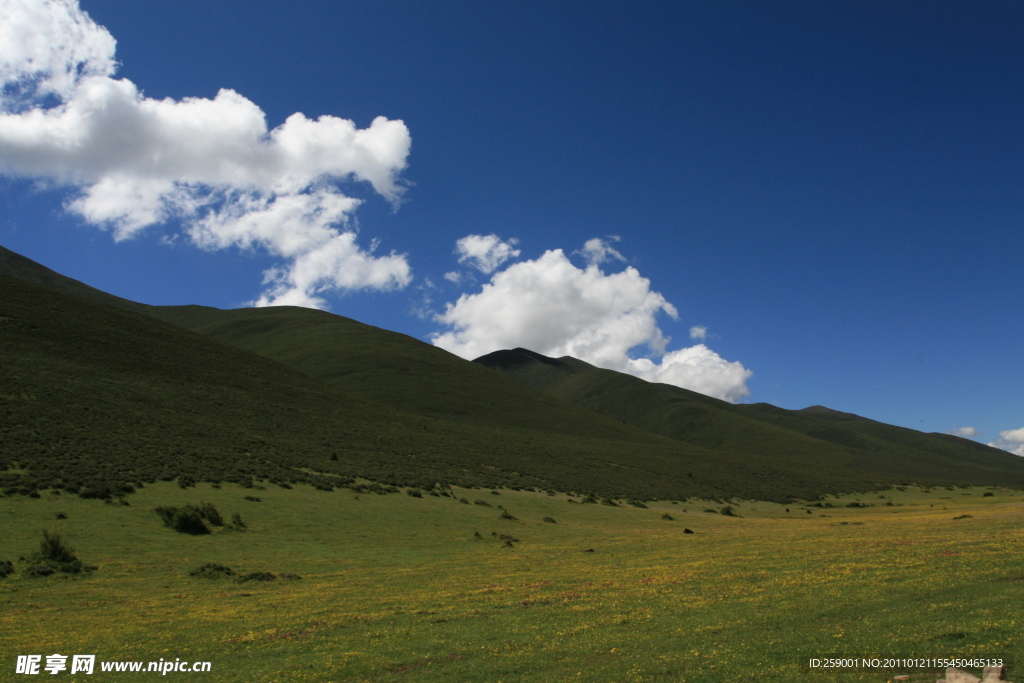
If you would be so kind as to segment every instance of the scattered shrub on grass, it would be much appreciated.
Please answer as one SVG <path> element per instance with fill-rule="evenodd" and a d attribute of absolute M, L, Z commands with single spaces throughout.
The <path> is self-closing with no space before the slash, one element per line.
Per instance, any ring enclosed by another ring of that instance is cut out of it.
<path fill-rule="evenodd" d="M 281 573 L 278 578 L 289 580 L 299 580 L 302 578 L 300 575 L 293 573 Z"/>
<path fill-rule="evenodd" d="M 591 494 L 582 499 L 582 503 L 587 504 L 597 504 L 598 502 L 597 498 Z"/>
<path fill-rule="evenodd" d="M 605 497 L 599 502 L 603 505 L 617 507 L 618 505 L 613 499 Z"/>
<path fill-rule="evenodd" d="M 485 501 L 484 501 L 480 499 L 473 500 L 473 504 L 478 505 L 491 507 L 491 505 Z"/>
<path fill-rule="evenodd" d="M 77 574 L 86 571 L 95 571 L 97 567 L 84 565 L 80 559 L 75 556 L 74 549 L 63 540 L 59 533 L 51 533 L 43 529 L 43 538 L 40 542 L 39 551 L 28 558 L 32 565 L 25 570 L 24 575 L 31 577 L 47 576 L 56 572 L 71 573 Z"/>
<path fill-rule="evenodd" d="M 549 516 L 545 516 L 542 521 L 546 523 L 557 523 L 555 519 Z"/>
<path fill-rule="evenodd" d="M 184 489 L 195 486 L 195 482 L 193 478 L 189 476 L 181 476 L 178 481 L 178 484 L 180 488 Z"/>
<path fill-rule="evenodd" d="M 647 509 L 649 507 L 641 501 L 630 499 L 627 504 L 637 508 Z"/>
<path fill-rule="evenodd" d="M 441 497 L 441 494 L 435 491 L 430 491 L 429 494 L 430 496 L 437 497 Z"/>
<path fill-rule="evenodd" d="M 217 563 L 207 563 L 190 571 L 189 576 L 199 578 L 216 579 L 234 575 L 235 573 L 231 568 Z"/>
<path fill-rule="evenodd" d="M 983 492 L 983 497 L 993 497 L 994 495 L 994 493 L 990 492 L 985 492 L 984 494 Z"/>
<path fill-rule="evenodd" d="M 469 500 L 464 497 L 462 497 L 458 499 L 460 503 L 467 504 L 469 504 Z"/>
<path fill-rule="evenodd" d="M 53 574 L 57 571 L 56 568 L 49 564 L 43 563 L 44 564 L 32 565 L 26 568 L 23 572 L 23 576 L 30 578 L 37 578 L 49 576 Z"/>
<path fill-rule="evenodd" d="M 720 510 L 720 514 L 728 516 L 736 517 L 734 509 L 731 505 L 725 505 Z"/>
<path fill-rule="evenodd" d="M 50 560 L 57 563 L 68 563 L 73 562 L 77 559 L 74 554 L 74 549 L 63 540 L 58 532 L 51 534 L 44 530 L 43 532 L 43 538 L 40 542 L 39 558 L 43 560 Z"/>
<path fill-rule="evenodd" d="M 868 504 L 857 501 L 849 503 L 845 507 L 852 508 L 866 508 L 871 506 Z"/>
<path fill-rule="evenodd" d="M 13 562 L 4 560 L 6 561 L 0 561 L 0 578 L 5 578 L 10 575 L 14 573 Z"/>
<path fill-rule="evenodd" d="M 261 502 L 262 499 L 259 497 L 248 495 L 247 495 L 242 498 L 245 500 L 253 502 Z"/>
<path fill-rule="evenodd" d="M 512 520 L 517 520 L 517 518 L 510 514 L 507 510 L 503 510 L 500 518 Z"/>
<path fill-rule="evenodd" d="M 672 517 L 669 513 L 664 513 L 661 518 L 667 520 L 672 521 L 676 518 Z"/>
<path fill-rule="evenodd" d="M 247 526 L 242 519 L 239 513 L 235 512 L 232 516 L 230 528 L 237 530 L 242 530 L 248 527 Z"/>
<path fill-rule="evenodd" d="M 496 490 L 491 490 L 490 493 L 492 495 L 500 495 L 500 493 Z"/>
<path fill-rule="evenodd" d="M 170 506 L 156 507 L 155 512 L 163 519 L 164 525 L 180 533 L 185 533 L 193 535 L 201 535 L 210 533 L 210 529 L 205 525 L 204 520 L 215 526 L 224 526 L 223 519 L 212 503 L 202 503 L 198 506 L 188 505 L 181 508 Z"/>
<path fill-rule="evenodd" d="M 413 489 L 408 489 L 407 494 L 412 497 L 418 498 L 422 498 L 422 494 L 419 490 Z"/>
<path fill-rule="evenodd" d="M 240 576 L 236 579 L 236 583 L 243 583 L 249 581 L 259 581 L 263 582 L 275 580 L 277 577 L 273 574 L 269 572 L 254 572 Z"/>
<path fill-rule="evenodd" d="M 955 517 L 952 519 L 957 520 L 964 519 L 973 518 L 973 516 L 969 514 L 964 514 Z"/>
<path fill-rule="evenodd" d="M 705 507 L 704 512 L 707 513 L 717 514 L 718 512 L 717 510 L 710 508 L 706 508 Z"/>
<path fill-rule="evenodd" d="M 514 543 L 520 542 L 519 539 L 511 535 L 502 533 L 500 534 L 496 532 L 492 531 L 491 535 L 495 537 L 499 540 L 505 541 L 505 545 L 511 546 Z"/>
<path fill-rule="evenodd" d="M 56 515 L 56 519 L 67 519 L 67 517 L 66 513 L 62 512 L 57 512 Z"/>
<path fill-rule="evenodd" d="M 683 534 L 693 534 L 696 533 L 692 530 L 688 528 L 684 528 Z"/>

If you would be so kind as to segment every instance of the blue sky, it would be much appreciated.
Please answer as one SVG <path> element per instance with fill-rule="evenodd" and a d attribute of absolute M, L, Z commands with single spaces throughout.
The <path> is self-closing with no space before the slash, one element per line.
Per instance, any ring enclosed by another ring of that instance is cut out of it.
<path fill-rule="evenodd" d="M 1019 3 L 496 2 L 148 3 L 81 0 L 82 16 L 45 23 L 32 0 L 16 0 L 11 7 L 47 40 L 7 51 L 0 139 L 0 243 L 67 275 L 123 297 L 152 304 L 195 303 L 219 307 L 304 300 L 357 320 L 432 341 L 468 357 L 500 346 L 522 345 L 747 402 L 766 401 L 792 409 L 818 404 L 925 431 L 972 427 L 978 440 L 1024 450 L 1024 302 L 1024 191 L 1024 7 Z M 133 128 L 131 116 L 91 130 L 94 146 L 74 155 L 21 125 L 33 111 L 56 115 L 86 100 L 86 76 L 107 81 L 103 96 L 158 117 Z M 257 134 L 231 171 L 215 168 L 235 130 L 250 123 L 259 110 L 272 132 L 300 111 L 310 126 L 291 125 L 287 163 Z M 191 145 L 199 150 L 161 166 L 151 215 L 118 204 L 125 196 L 100 192 L 116 177 L 138 192 L 160 161 Z M 42 66 L 39 50 L 79 44 L 77 72 L 60 80 Z M 307 213 L 303 247 L 285 218 L 269 227 L 246 220 L 285 205 L 285 198 Z M 207 99 L 211 120 L 190 115 L 186 98 Z M 382 151 L 372 160 L 336 161 L 355 148 Z M 354 122 L 350 128 L 312 125 L 321 115 Z M 104 31 L 116 40 L 115 72 Z M 221 88 L 237 92 L 237 100 L 216 99 Z M 118 78 L 136 89 L 113 92 Z M 145 150 L 147 167 L 130 150 Z"/>

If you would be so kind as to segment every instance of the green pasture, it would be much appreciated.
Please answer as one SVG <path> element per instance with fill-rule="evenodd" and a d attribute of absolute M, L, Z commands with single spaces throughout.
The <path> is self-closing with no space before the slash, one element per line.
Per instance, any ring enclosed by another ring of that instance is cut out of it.
<path fill-rule="evenodd" d="M 50 494 L 0 497 L 0 560 L 13 560 L 17 573 L 0 580 L 0 680 L 31 680 L 14 674 L 18 654 L 96 654 L 99 660 L 174 660 L 211 661 L 211 673 L 56 675 L 53 680 L 341 681 L 886 681 L 905 673 L 914 681 L 935 681 L 934 673 L 921 670 L 809 670 L 811 657 L 1020 657 L 1024 608 L 1024 495 L 1005 489 L 914 488 L 828 498 L 819 506 L 733 501 L 736 516 L 722 515 L 722 504 L 702 501 L 650 502 L 646 508 L 568 502 L 568 496 L 521 491 L 452 488 L 451 496 L 354 494 L 350 491 L 200 485 L 186 490 L 162 481 L 127 497 L 129 505 Z M 237 511 L 248 528 L 192 537 L 166 528 L 153 508 L 212 502 L 227 521 Z M 61 534 L 94 573 L 33 578 L 22 575 L 45 530 Z M 297 574 L 302 578 L 244 582 L 190 577 L 188 571 L 210 561 L 243 573 Z M 1024 680 L 1023 669 L 1012 669 L 1011 680 Z"/>

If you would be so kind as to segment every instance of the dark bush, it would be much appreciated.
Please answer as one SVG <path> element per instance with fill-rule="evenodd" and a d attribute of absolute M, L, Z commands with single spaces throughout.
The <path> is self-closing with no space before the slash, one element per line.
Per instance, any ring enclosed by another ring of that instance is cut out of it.
<path fill-rule="evenodd" d="M 261 502 L 261 498 L 255 496 L 246 495 L 243 499 L 248 501 L 255 502 Z"/>
<path fill-rule="evenodd" d="M 710 508 L 703 509 L 705 513 L 717 513 L 718 511 L 714 509 Z"/>
<path fill-rule="evenodd" d="M 206 526 L 198 509 L 189 505 L 179 509 L 171 506 L 154 509 L 163 518 L 164 525 L 180 533 L 186 533 L 192 535 L 210 534 L 210 529 Z"/>
<path fill-rule="evenodd" d="M 421 498 L 422 498 L 422 494 L 419 490 L 413 489 L 408 489 L 407 494 L 412 497 Z"/>
<path fill-rule="evenodd" d="M 596 497 L 592 495 L 588 495 L 580 501 L 585 504 L 595 504 L 599 502 Z"/>
<path fill-rule="evenodd" d="M 62 512 L 57 512 L 56 515 L 56 519 L 67 519 L 67 517 L 66 513 Z"/>
<path fill-rule="evenodd" d="M 507 510 L 503 510 L 500 518 L 512 520 L 517 520 L 517 518 L 510 514 Z"/>
<path fill-rule="evenodd" d="M 720 511 L 721 514 L 727 516 L 736 516 L 734 509 L 731 505 L 726 505 L 721 508 Z"/>
<path fill-rule="evenodd" d="M 5 578 L 10 575 L 14 573 L 14 569 L 12 561 L 0 561 L 0 578 Z"/>
<path fill-rule="evenodd" d="M 226 566 L 215 563 L 207 563 L 190 571 L 189 575 L 193 577 L 215 579 L 233 575 L 236 573 L 233 570 Z"/>
<path fill-rule="evenodd" d="M 557 523 L 555 519 L 549 516 L 545 516 L 542 521 L 546 523 Z"/>
<path fill-rule="evenodd" d="M 472 502 L 476 505 L 486 506 L 490 507 L 491 505 L 485 501 L 478 499 L 477 499 Z"/>
<path fill-rule="evenodd" d="M 302 578 L 300 575 L 292 573 L 281 573 L 278 578 L 289 580 L 299 580 Z"/>
<path fill-rule="evenodd" d="M 500 495 L 500 493 L 499 492 L 495 490 L 491 490 L 490 493 L 490 494 L 495 495 Z"/>
<path fill-rule="evenodd" d="M 464 497 L 462 497 L 458 499 L 460 503 L 467 504 L 469 504 L 469 500 Z"/>
<path fill-rule="evenodd" d="M 243 529 L 247 528 L 247 526 L 242 519 L 239 513 L 235 512 L 232 516 L 231 527 L 235 529 Z"/>
<path fill-rule="evenodd" d="M 633 507 L 646 509 L 649 507 L 641 501 L 635 500 L 629 500 L 628 503 Z"/>
<path fill-rule="evenodd" d="M 600 501 L 602 505 L 610 506 L 614 506 L 617 507 L 618 505 L 615 501 L 610 498 L 605 497 L 607 498 L 604 498 Z"/>
<path fill-rule="evenodd" d="M 66 543 L 61 537 L 59 533 L 55 533 L 51 534 L 44 530 L 43 532 L 43 538 L 40 543 L 39 558 L 43 560 L 49 560 L 60 564 L 73 562 L 78 559 L 75 557 L 73 548 Z"/>
<path fill-rule="evenodd" d="M 983 497 L 990 497 L 994 496 L 994 493 L 990 492 L 985 492 L 984 494 L 983 492 Z"/>
<path fill-rule="evenodd" d="M 23 576 L 31 578 L 36 578 L 49 576 L 55 573 L 58 570 L 52 565 L 43 563 L 43 564 L 32 565 L 28 567 L 23 571 Z"/>
<path fill-rule="evenodd" d="M 674 521 L 675 518 L 673 517 L 668 513 L 664 513 L 661 518 L 667 520 L 671 521 Z"/>
<path fill-rule="evenodd" d="M 243 583 L 249 581 L 259 581 L 263 582 L 275 580 L 277 577 L 273 574 L 269 572 L 255 572 L 240 576 L 236 580 L 237 583 Z"/>

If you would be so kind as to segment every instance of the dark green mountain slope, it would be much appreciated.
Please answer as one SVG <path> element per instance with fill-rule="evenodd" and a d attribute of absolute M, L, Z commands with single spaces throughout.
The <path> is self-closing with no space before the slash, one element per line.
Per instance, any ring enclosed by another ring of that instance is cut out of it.
<path fill-rule="evenodd" d="M 479 358 L 474 362 L 504 373 L 560 399 L 683 442 L 710 449 L 749 453 L 760 458 L 774 459 L 785 455 L 814 467 L 826 462 L 841 463 L 844 467 L 910 478 L 934 477 L 965 482 L 998 482 L 1002 476 L 1019 486 L 1024 480 L 1024 461 L 1000 450 L 974 443 L 892 426 L 818 406 L 794 412 L 766 404 L 736 405 L 670 385 L 649 383 L 626 374 L 600 369 L 573 358 L 550 359 L 522 348 L 495 352 Z"/>
<path fill-rule="evenodd" d="M 865 488 L 871 480 L 862 476 L 830 477 L 828 472 L 808 475 L 791 466 L 751 464 L 736 455 L 710 453 L 565 405 L 563 415 L 580 412 L 575 433 L 464 423 L 422 416 L 336 391 L 326 384 L 273 361 L 147 316 L 0 274 L 0 485 L 7 494 L 53 487 L 104 497 L 156 479 L 305 482 L 325 487 L 347 483 L 346 477 L 363 477 L 388 484 L 429 486 L 437 482 L 466 485 L 536 487 L 632 498 L 743 497 L 778 499 L 792 495 L 810 497 L 826 491 Z"/>

